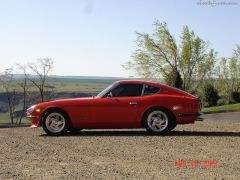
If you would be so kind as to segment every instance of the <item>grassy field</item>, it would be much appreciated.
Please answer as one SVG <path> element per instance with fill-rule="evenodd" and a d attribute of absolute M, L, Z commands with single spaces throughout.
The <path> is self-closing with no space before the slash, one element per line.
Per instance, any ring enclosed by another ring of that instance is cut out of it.
<path fill-rule="evenodd" d="M 219 106 L 211 107 L 207 108 L 203 108 L 202 111 L 203 112 L 219 111 L 229 111 L 236 110 L 240 110 L 240 103 L 236 104 L 234 104 Z"/>
<path fill-rule="evenodd" d="M 97 93 L 104 89 L 106 87 L 110 84 L 114 82 L 119 79 L 76 79 L 58 78 L 51 78 L 48 83 L 50 85 L 55 87 L 55 91 L 60 92 L 78 92 Z M 16 90 L 17 91 L 21 91 L 20 87 L 17 85 L 18 81 L 14 81 L 12 84 Z M 37 90 L 34 86 L 30 85 L 28 89 L 30 91 L 35 91 Z M 4 92 L 4 90 L 2 86 L 0 86 L 0 92 Z"/>
<path fill-rule="evenodd" d="M 9 116 L 9 114 L 7 113 L 3 113 L 5 114 L 1 114 L 0 119 L 0 124 L 9 124 L 11 122 Z M 27 118 L 23 118 L 21 122 L 25 124 L 30 124 L 30 121 L 27 120 Z M 14 119 L 15 121 L 17 120 L 15 119 Z"/>

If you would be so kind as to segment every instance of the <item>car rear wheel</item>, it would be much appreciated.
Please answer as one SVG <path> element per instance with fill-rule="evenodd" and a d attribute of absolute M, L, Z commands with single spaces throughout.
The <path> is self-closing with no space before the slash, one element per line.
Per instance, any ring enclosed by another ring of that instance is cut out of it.
<path fill-rule="evenodd" d="M 45 132 L 49 135 L 60 135 L 66 133 L 69 128 L 69 120 L 66 114 L 60 110 L 57 109 L 53 110 L 55 109 L 47 111 L 43 117 L 42 121 L 42 125 Z"/>
<path fill-rule="evenodd" d="M 171 112 L 163 108 L 157 108 L 150 110 L 146 113 L 145 114 L 143 118 L 143 123 L 148 132 L 155 134 L 164 134 L 170 131 L 171 131 L 174 126 L 175 122 L 175 119 Z"/>

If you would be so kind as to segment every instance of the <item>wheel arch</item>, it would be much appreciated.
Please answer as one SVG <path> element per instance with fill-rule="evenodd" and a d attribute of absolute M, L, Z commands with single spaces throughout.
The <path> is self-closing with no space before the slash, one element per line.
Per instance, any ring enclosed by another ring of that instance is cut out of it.
<path fill-rule="evenodd" d="M 42 126 L 42 120 L 44 116 L 47 112 L 47 111 L 52 110 L 56 110 L 60 111 L 66 115 L 71 127 L 72 127 L 72 124 L 70 116 L 68 114 L 63 108 L 59 107 L 49 107 L 45 109 L 44 110 L 41 115 L 39 123 L 39 126 Z"/>
<path fill-rule="evenodd" d="M 172 113 L 170 114 L 174 117 L 173 121 L 174 120 L 176 124 L 177 122 L 177 120 L 175 115 L 170 109 L 163 106 L 150 106 L 152 107 L 148 107 L 144 112 L 141 117 L 141 127 L 144 127 L 144 118 L 146 114 L 153 110 L 158 109 L 164 109 L 170 113 Z"/>

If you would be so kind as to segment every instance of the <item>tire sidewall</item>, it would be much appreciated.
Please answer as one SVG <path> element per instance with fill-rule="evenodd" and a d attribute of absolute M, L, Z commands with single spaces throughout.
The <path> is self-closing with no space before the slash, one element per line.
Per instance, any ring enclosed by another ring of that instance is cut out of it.
<path fill-rule="evenodd" d="M 57 109 L 51 109 L 49 110 L 43 115 L 42 120 L 42 126 L 45 132 L 49 135 L 61 135 L 66 133 L 70 126 L 70 122 L 68 117 L 65 112 Z M 46 126 L 46 118 L 51 114 L 53 113 L 57 113 L 61 114 L 64 118 L 65 122 L 65 125 L 63 129 L 59 132 L 54 133 L 54 132 L 49 131 L 47 127 Z"/>

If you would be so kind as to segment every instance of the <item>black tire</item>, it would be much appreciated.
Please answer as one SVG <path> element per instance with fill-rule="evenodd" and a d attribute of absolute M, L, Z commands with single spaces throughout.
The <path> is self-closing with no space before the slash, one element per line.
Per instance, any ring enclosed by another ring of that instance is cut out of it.
<path fill-rule="evenodd" d="M 171 131 L 176 125 L 177 124 L 174 116 L 170 111 L 164 108 L 158 107 L 157 108 L 153 108 L 147 111 L 144 115 L 142 121 L 143 127 L 145 127 L 147 131 L 151 133 L 156 135 L 160 135 L 165 134 Z M 152 120 L 152 118 L 154 118 L 157 120 Z M 164 126 L 160 128 L 158 126 L 162 126 L 160 125 Z M 161 122 L 161 123 L 158 122 L 162 121 Z M 159 117 L 160 115 L 160 119 Z M 155 124 L 159 124 L 157 125 Z"/>
<path fill-rule="evenodd" d="M 47 111 L 42 118 L 42 126 L 45 132 L 49 135 L 62 135 L 64 134 L 70 129 L 71 125 L 70 120 L 65 112 L 59 109 L 51 109 Z M 54 130 L 52 123 L 57 123 L 56 126 L 59 126 L 57 130 Z M 54 117 L 56 118 L 53 118 Z"/>
<path fill-rule="evenodd" d="M 173 124 L 173 128 L 172 126 L 171 130 L 175 129 L 176 125 L 177 127 L 177 123 L 176 120 Z"/>

